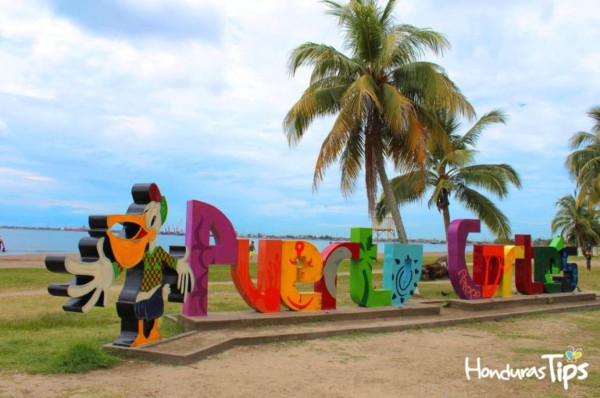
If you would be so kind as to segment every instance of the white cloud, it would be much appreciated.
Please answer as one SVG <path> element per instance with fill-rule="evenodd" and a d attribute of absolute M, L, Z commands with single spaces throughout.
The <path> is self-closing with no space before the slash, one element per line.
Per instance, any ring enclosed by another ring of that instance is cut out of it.
<path fill-rule="evenodd" d="M 59 199 L 54 199 L 36 203 L 38 207 L 45 208 L 45 209 L 57 207 L 65 209 L 71 213 L 86 216 L 92 214 L 106 214 L 110 212 L 109 206 L 104 203 L 99 203 L 69 200 Z"/>
<path fill-rule="evenodd" d="M 158 130 L 154 121 L 148 117 L 138 116 L 133 116 L 119 115 L 117 116 L 108 116 L 107 118 L 110 124 L 107 128 L 106 133 L 110 136 L 116 136 L 121 137 L 124 135 L 133 135 L 133 139 L 138 140 L 145 140 L 152 139 L 156 134 Z"/>
<path fill-rule="evenodd" d="M 4 189 L 8 190 L 15 189 L 22 190 L 20 189 L 30 188 L 34 186 L 45 185 L 49 184 L 53 182 L 53 178 L 30 172 L 31 171 L 12 168 L 0 167 L 0 189 Z"/>
<path fill-rule="evenodd" d="M 323 225 L 363 222 L 365 203 L 362 178 L 351 201 L 344 200 L 339 192 L 339 171 L 337 165 L 331 167 L 318 193 L 312 194 L 313 166 L 322 141 L 333 120 L 317 120 L 298 146 L 289 149 L 280 122 L 308 84 L 308 71 L 302 70 L 293 78 L 287 75 L 287 59 L 292 49 L 307 40 L 341 46 L 336 20 L 324 14 L 326 6 L 318 0 L 209 1 L 125 0 L 117 6 L 149 18 L 169 6 L 192 17 L 210 9 L 218 19 L 213 40 L 188 34 L 122 35 L 109 34 L 54 12 L 46 1 L 19 2 L 0 0 L 0 66 L 0 133 L 5 140 L 0 148 L 6 177 L 0 176 L 0 195 L 19 191 L 30 199 L 39 194 L 62 204 L 66 195 L 74 210 L 91 211 L 98 202 L 80 192 L 80 184 L 109 200 L 107 192 L 140 180 L 159 180 L 186 198 L 211 196 L 216 201 L 235 201 L 267 218 L 299 210 L 296 222 L 317 220 Z M 397 20 L 446 33 L 453 47 L 443 58 L 426 57 L 440 63 L 482 114 L 497 107 L 510 114 L 509 124 L 494 126 L 482 136 L 479 161 L 510 162 L 521 172 L 525 187 L 519 197 L 551 204 L 570 185 L 562 166 L 569 135 L 591 125 L 585 112 L 596 103 L 600 85 L 599 54 L 596 43 L 600 33 L 600 18 L 595 1 L 556 1 L 456 2 L 400 0 L 396 10 Z M 437 232 L 441 220 L 433 210 L 426 219 L 413 219 L 424 214 L 407 210 L 407 225 L 432 225 Z M 548 173 L 562 182 L 544 185 Z"/>

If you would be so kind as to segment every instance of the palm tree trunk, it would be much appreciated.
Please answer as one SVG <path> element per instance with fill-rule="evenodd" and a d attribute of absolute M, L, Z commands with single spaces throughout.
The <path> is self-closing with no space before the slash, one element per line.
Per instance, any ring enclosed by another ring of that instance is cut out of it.
<path fill-rule="evenodd" d="M 397 204 L 395 203 L 394 196 L 385 168 L 383 157 L 381 153 L 375 156 L 377 156 L 379 178 L 384 192 L 387 207 L 391 214 L 395 225 L 398 238 L 400 243 L 407 243 L 408 241 L 406 233 Z"/>
<path fill-rule="evenodd" d="M 451 220 L 450 218 L 449 207 L 447 206 L 442 208 L 442 211 L 445 229 L 446 241 L 448 241 L 448 231 Z"/>
<path fill-rule="evenodd" d="M 577 236 L 576 239 L 576 243 L 581 251 L 581 255 L 583 256 L 585 252 L 584 242 L 583 241 L 580 237 L 581 236 Z M 577 255 L 579 255 L 579 250 L 578 253 Z"/>

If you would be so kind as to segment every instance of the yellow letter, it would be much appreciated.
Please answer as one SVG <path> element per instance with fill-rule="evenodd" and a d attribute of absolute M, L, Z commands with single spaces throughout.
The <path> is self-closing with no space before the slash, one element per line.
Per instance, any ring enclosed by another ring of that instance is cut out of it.
<path fill-rule="evenodd" d="M 308 242 L 302 241 L 282 241 L 281 291 L 281 299 L 283 304 L 292 310 L 299 311 L 321 310 L 321 293 L 314 292 L 310 293 L 300 293 L 296 287 L 296 282 L 310 283 L 318 282 L 322 277 L 323 264 L 321 255 L 319 251 L 315 246 Z"/>
<path fill-rule="evenodd" d="M 504 247 L 504 265 L 503 274 L 500 285 L 496 293 L 496 297 L 501 297 L 505 298 L 512 297 L 512 286 L 513 264 L 516 258 L 520 259 L 524 258 L 524 246 L 515 246 L 509 245 Z"/>

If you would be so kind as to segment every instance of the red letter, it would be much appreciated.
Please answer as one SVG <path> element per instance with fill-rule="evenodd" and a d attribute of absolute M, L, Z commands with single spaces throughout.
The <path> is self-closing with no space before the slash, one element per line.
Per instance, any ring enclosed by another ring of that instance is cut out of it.
<path fill-rule="evenodd" d="M 231 273 L 232 279 L 238 291 L 247 304 L 258 312 L 265 313 L 280 312 L 281 260 L 282 241 L 278 240 L 259 240 L 257 272 L 257 288 L 250 278 L 249 267 L 249 241 L 246 239 L 243 240 L 238 240 L 238 260 L 237 265 L 231 268 Z"/>
<path fill-rule="evenodd" d="M 525 295 L 542 294 L 544 293 L 544 282 L 532 282 L 532 268 L 533 248 L 531 244 L 531 235 L 515 235 L 515 245 L 522 246 L 524 247 L 524 254 L 523 259 L 515 259 L 515 279 L 516 287 L 518 292 Z"/>

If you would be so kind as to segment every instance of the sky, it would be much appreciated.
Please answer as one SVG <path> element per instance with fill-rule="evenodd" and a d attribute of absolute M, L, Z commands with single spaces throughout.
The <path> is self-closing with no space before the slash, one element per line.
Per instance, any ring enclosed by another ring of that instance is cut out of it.
<path fill-rule="evenodd" d="M 292 49 L 307 41 L 330 44 L 343 51 L 342 40 L 335 18 L 325 14 L 326 6 L 318 0 L 48 0 L 0 1 L 0 225 L 45 226 L 86 226 L 88 215 L 124 213 L 130 203 L 133 183 L 156 182 L 169 202 L 168 224 L 185 228 L 186 201 L 193 199 L 209 203 L 224 211 L 239 233 L 349 235 L 350 227 L 368 227 L 367 202 L 362 177 L 353 196 L 346 198 L 339 192 L 340 176 L 338 165 L 330 167 L 318 191 L 311 189 L 314 165 L 321 144 L 332 125 L 332 118 L 315 121 L 298 146 L 290 148 L 281 127 L 285 115 L 308 85 L 309 69 L 290 76 L 286 64 Z M 442 32 L 452 45 L 440 58 L 427 53 L 422 59 L 439 63 L 471 102 L 479 116 L 497 108 L 508 114 L 508 124 L 489 127 L 479 140 L 478 163 L 509 163 L 519 172 L 523 187 L 497 203 L 510 219 L 513 232 L 548 238 L 556 200 L 575 191 L 564 165 L 570 135 L 578 131 L 590 131 L 593 121 L 585 114 L 600 103 L 600 3 L 596 0 L 483 1 L 473 0 L 399 0 L 395 9 L 396 21 Z M 443 218 L 435 208 L 429 209 L 426 201 L 400 208 L 410 238 L 443 238 Z M 451 218 L 475 218 L 451 200 Z M 467 131 L 473 121 L 464 120 L 461 131 Z M 493 238 L 484 228 L 480 237 Z"/>

